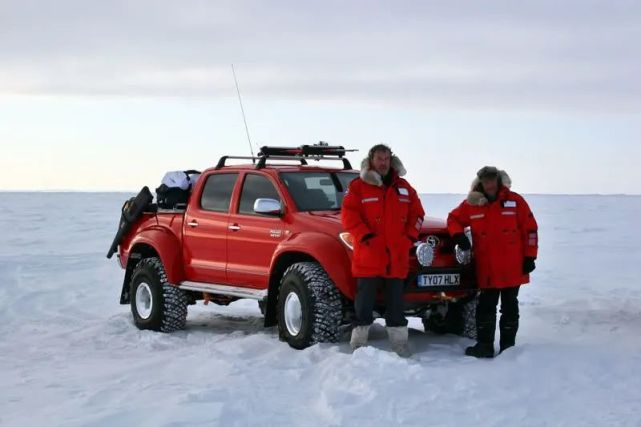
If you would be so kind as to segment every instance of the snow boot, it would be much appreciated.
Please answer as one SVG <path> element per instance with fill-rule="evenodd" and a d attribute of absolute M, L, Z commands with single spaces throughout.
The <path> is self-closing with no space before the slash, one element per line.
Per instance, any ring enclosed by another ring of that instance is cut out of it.
<path fill-rule="evenodd" d="M 515 345 L 515 340 L 519 325 L 518 321 L 514 322 L 501 322 L 500 327 L 500 349 L 499 354 L 505 350 Z"/>
<path fill-rule="evenodd" d="M 494 348 L 493 344 L 477 342 L 474 346 L 467 347 L 465 351 L 465 355 L 474 357 L 479 358 L 494 358 Z"/>
<path fill-rule="evenodd" d="M 493 321 L 477 322 L 477 336 L 478 342 L 473 346 L 467 347 L 465 351 L 465 355 L 480 358 L 494 358 L 494 343 L 496 323 L 495 318 Z"/>
<path fill-rule="evenodd" d="M 365 325 L 363 326 L 355 326 L 352 331 L 350 345 L 353 351 L 357 349 L 366 345 L 368 340 L 370 325 Z"/>
<path fill-rule="evenodd" d="M 411 356 L 411 354 L 408 343 L 408 329 L 405 325 L 400 327 L 386 327 L 387 331 L 392 350 L 399 356 L 406 358 Z"/>

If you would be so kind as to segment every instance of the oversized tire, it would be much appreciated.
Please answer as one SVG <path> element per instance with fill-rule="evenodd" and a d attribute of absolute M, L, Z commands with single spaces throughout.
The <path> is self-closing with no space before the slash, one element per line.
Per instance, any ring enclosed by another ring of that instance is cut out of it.
<path fill-rule="evenodd" d="M 188 297 L 184 291 L 168 283 L 166 272 L 160 259 L 156 257 L 142 259 L 134 269 L 130 283 L 131 309 L 135 325 L 140 329 L 167 332 L 171 332 L 184 329 L 187 316 Z"/>
<path fill-rule="evenodd" d="M 340 341 L 341 336 L 342 306 L 342 300 L 341 295 L 333 282 L 322 267 L 317 262 L 302 262 L 291 265 L 283 274 L 280 285 L 277 308 L 279 337 L 295 349 L 303 349 L 316 343 L 329 342 L 334 343 Z"/>
<path fill-rule="evenodd" d="M 460 317 L 462 321 L 463 328 L 460 335 L 472 339 L 477 339 L 476 316 L 476 311 L 478 303 L 478 295 L 473 295 L 475 296 L 466 301 L 459 303 L 462 307 Z"/>
<path fill-rule="evenodd" d="M 438 334 L 453 334 L 473 339 L 476 339 L 476 307 L 478 303 L 478 299 L 475 295 L 474 297 L 453 303 L 448 303 L 446 312 L 444 315 L 440 312 L 432 312 L 429 317 L 423 319 L 423 323 L 425 330 Z"/>

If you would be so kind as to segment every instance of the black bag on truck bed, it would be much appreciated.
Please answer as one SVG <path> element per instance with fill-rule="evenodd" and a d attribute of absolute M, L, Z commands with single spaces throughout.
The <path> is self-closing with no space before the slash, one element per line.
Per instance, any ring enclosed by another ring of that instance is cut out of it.
<path fill-rule="evenodd" d="M 153 195 L 146 185 L 136 196 L 127 200 L 122 207 L 122 211 L 117 233 L 111 245 L 106 258 L 110 259 L 116 251 L 122 239 L 130 229 L 132 224 L 136 222 L 146 210 L 152 210 Z"/>
<path fill-rule="evenodd" d="M 156 190 L 157 202 L 159 208 L 166 209 L 176 209 L 186 207 L 189 197 L 192 188 L 201 172 L 194 170 L 185 171 L 169 172 L 163 177 L 162 184 Z"/>

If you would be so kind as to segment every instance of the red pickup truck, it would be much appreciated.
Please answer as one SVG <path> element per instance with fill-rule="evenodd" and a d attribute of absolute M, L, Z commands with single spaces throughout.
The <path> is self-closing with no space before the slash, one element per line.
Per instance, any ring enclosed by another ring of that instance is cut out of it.
<path fill-rule="evenodd" d="M 146 203 L 137 215 L 128 218 L 114 244 L 118 249 L 118 260 L 125 272 L 120 303 L 130 303 L 135 325 L 140 328 L 168 332 L 185 328 L 188 306 L 199 300 L 226 305 L 240 298 L 257 299 L 264 316 L 264 326 L 278 325 L 280 338 L 299 350 L 317 342 L 337 342 L 348 329 L 353 316 L 355 284 L 350 267 L 352 253 L 351 236 L 343 230 L 340 219 L 341 202 L 349 183 L 360 174 L 350 166 L 342 147 L 310 145 L 296 148 L 264 147 L 256 158 L 223 156 L 217 166 L 203 172 L 196 183 L 184 208 L 162 209 L 151 203 Z M 473 335 L 473 311 L 475 307 L 476 283 L 473 265 L 459 263 L 443 220 L 426 217 L 417 245 L 413 247 L 405 297 L 407 314 L 423 317 L 426 330 Z M 309 160 L 342 161 L 342 167 L 310 166 Z M 226 165 L 229 159 L 252 160 L 243 165 Z M 382 315 L 385 309 L 382 300 L 376 311 Z"/>

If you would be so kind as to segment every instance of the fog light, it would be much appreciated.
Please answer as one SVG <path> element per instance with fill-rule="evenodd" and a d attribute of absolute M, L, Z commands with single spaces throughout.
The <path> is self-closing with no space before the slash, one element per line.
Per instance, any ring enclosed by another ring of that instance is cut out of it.
<path fill-rule="evenodd" d="M 417 246 L 416 253 L 417 259 L 420 265 L 426 267 L 431 266 L 434 260 L 434 248 L 427 243 L 422 243 Z"/>
<path fill-rule="evenodd" d="M 463 250 L 458 246 L 460 245 L 456 245 L 455 249 L 455 253 L 456 259 L 459 264 L 466 265 L 470 264 L 472 259 L 472 254 L 471 250 Z"/>
<path fill-rule="evenodd" d="M 469 265 L 472 261 L 472 250 L 464 250 L 459 247 L 459 245 L 455 245 L 455 256 L 458 263 L 464 265 Z M 469 241 L 472 247 L 473 245 L 473 240 L 471 231 L 468 227 L 465 231 L 465 234 Z"/>

